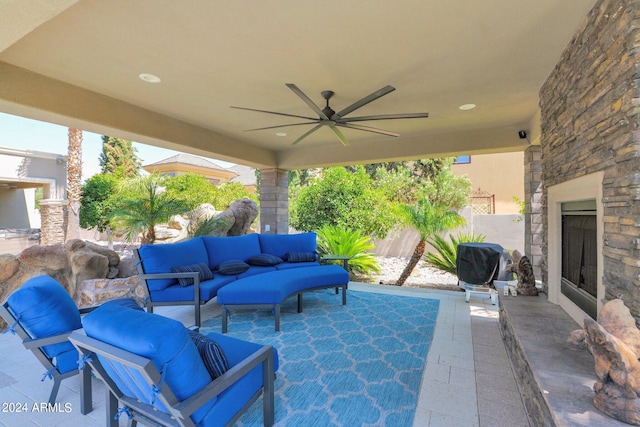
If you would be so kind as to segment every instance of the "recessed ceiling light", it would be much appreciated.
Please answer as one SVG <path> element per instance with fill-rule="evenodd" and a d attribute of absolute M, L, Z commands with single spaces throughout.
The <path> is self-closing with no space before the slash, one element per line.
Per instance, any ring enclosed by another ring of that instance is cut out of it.
<path fill-rule="evenodd" d="M 287 136 L 287 133 L 282 132 L 278 132 L 274 135 L 281 137 Z"/>
<path fill-rule="evenodd" d="M 141 73 L 140 75 L 139 73 L 139 78 L 144 81 L 150 83 L 157 83 L 161 82 L 161 79 L 155 75 L 147 73 Z"/>
<path fill-rule="evenodd" d="M 476 108 L 476 104 L 475 104 L 469 103 L 471 104 L 464 104 L 460 106 L 459 105 L 459 109 L 465 111 L 470 110 Z"/>

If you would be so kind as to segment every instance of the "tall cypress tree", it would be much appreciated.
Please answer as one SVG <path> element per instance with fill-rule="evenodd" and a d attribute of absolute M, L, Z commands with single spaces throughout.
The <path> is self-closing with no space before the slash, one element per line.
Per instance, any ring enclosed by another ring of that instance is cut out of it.
<path fill-rule="evenodd" d="M 102 173 L 108 174 L 112 174 L 120 178 L 127 178 L 137 176 L 141 165 L 141 161 L 137 156 L 137 151 L 133 146 L 131 141 L 119 138 L 111 137 L 104 135 L 102 137 L 103 148 L 99 158 L 99 163 L 102 169 Z"/>

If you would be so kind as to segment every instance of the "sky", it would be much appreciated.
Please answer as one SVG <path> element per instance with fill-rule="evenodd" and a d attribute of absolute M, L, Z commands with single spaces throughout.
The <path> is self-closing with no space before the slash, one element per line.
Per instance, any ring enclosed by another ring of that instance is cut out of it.
<path fill-rule="evenodd" d="M 68 146 L 68 128 L 53 124 L 29 119 L 0 112 L 0 148 L 14 148 L 66 155 Z M 82 152 L 83 156 L 83 181 L 100 172 L 99 157 L 102 151 L 101 135 L 84 131 L 83 136 Z M 178 154 L 179 152 L 142 144 L 133 141 L 133 145 L 137 150 L 137 154 L 143 165 L 154 163 L 172 156 Z M 223 167 L 230 167 L 234 164 L 209 158 L 207 159 Z"/>

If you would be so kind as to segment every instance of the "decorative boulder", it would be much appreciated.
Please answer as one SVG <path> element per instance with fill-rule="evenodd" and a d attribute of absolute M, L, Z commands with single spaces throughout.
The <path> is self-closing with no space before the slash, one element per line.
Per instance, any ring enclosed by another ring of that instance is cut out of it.
<path fill-rule="evenodd" d="M 594 386 L 595 395 L 593 399 L 594 406 L 602 412 L 618 420 L 634 425 L 640 425 L 640 363 L 638 359 L 638 352 L 640 348 L 640 332 L 635 325 L 635 321 L 629 310 L 620 299 L 608 301 L 602 308 L 599 323 L 588 317 L 584 319 L 584 328 L 587 346 L 594 358 L 596 375 L 598 379 Z"/>

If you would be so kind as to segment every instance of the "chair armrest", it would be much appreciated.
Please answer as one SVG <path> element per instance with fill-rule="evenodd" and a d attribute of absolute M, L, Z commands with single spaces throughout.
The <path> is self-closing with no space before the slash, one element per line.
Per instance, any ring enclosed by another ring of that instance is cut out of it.
<path fill-rule="evenodd" d="M 325 254 L 325 255 L 320 256 L 320 261 L 321 263 L 325 263 L 328 261 L 342 261 L 343 267 L 344 269 L 348 271 L 348 262 L 352 258 L 344 255 L 329 254 Z"/>
<path fill-rule="evenodd" d="M 163 279 L 180 278 L 191 278 L 198 279 L 199 283 L 199 272 L 186 272 L 176 273 L 170 272 L 172 273 L 149 273 L 139 274 L 135 276 L 143 280 Z"/>
<path fill-rule="evenodd" d="M 258 365 L 267 361 L 269 366 L 273 369 L 274 359 L 273 347 L 269 345 L 265 345 L 223 374 L 211 382 L 199 391 L 176 405 L 176 409 L 188 414 L 192 414 L 205 404 L 231 386 L 250 371 Z M 273 375 L 269 375 L 269 379 L 273 380 Z"/>
<path fill-rule="evenodd" d="M 194 304 L 198 304 L 200 301 L 200 277 L 198 272 L 183 272 L 179 273 L 163 273 L 139 274 L 136 276 L 142 280 L 164 279 L 169 278 L 192 278 L 194 281 Z M 151 296 L 151 292 L 147 289 L 149 291 L 149 295 Z"/>
<path fill-rule="evenodd" d="M 72 331 L 48 337 L 33 339 L 27 339 L 23 341 L 23 344 L 26 349 L 31 349 L 53 344 L 56 344 L 64 342 L 68 340 L 68 338 Z"/>

